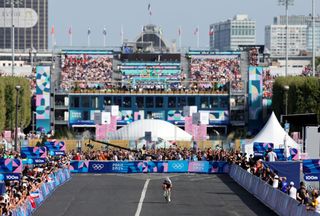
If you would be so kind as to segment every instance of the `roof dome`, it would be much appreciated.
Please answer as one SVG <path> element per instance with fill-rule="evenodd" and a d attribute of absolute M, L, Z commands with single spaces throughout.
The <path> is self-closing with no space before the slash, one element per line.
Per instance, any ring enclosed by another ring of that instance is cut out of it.
<path fill-rule="evenodd" d="M 151 132 L 152 139 L 161 138 L 165 140 L 191 141 L 193 136 L 186 132 L 175 125 L 168 122 L 162 120 L 150 119 L 145 119 L 143 120 L 136 121 L 130 124 L 123 127 L 115 132 L 109 133 L 108 138 L 111 140 L 136 140 L 141 138 L 145 136 L 145 132 Z"/>

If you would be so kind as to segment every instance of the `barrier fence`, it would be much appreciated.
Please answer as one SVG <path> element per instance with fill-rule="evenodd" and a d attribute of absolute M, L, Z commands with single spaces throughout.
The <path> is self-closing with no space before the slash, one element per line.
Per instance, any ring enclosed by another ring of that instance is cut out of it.
<path fill-rule="evenodd" d="M 51 182 L 43 183 L 38 190 L 39 191 L 34 192 L 35 196 L 30 196 L 25 203 L 24 203 L 18 207 L 14 210 L 12 215 L 15 216 L 28 216 L 32 214 L 42 203 L 56 188 L 70 179 L 70 171 L 67 169 L 61 169 L 56 172 L 50 175 Z"/>
<path fill-rule="evenodd" d="M 264 204 L 270 208 L 274 211 L 279 215 L 284 216 L 320 216 L 320 214 L 313 211 L 307 211 L 305 206 L 300 204 L 299 202 L 292 198 L 288 195 L 279 190 L 272 187 L 266 182 L 248 172 L 240 167 L 236 165 L 231 165 L 229 174 L 235 181 L 261 201 Z"/>
<path fill-rule="evenodd" d="M 229 173 L 229 165 L 227 162 L 203 161 L 195 161 L 177 160 L 175 161 L 121 161 L 117 162 L 105 161 L 70 161 L 70 171 L 73 173 L 189 173 Z"/>

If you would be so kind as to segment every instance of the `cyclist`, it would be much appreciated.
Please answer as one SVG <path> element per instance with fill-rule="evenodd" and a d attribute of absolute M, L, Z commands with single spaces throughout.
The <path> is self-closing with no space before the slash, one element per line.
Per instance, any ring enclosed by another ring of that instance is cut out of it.
<path fill-rule="evenodd" d="M 172 186 L 172 182 L 169 177 L 166 177 L 166 178 L 163 183 L 162 185 L 164 192 L 164 196 L 167 202 L 171 202 L 171 194 Z"/>

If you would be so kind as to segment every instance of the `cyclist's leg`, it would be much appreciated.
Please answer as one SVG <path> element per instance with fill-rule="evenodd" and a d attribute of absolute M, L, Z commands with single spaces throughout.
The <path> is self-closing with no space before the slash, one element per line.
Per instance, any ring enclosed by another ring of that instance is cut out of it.
<path fill-rule="evenodd" d="M 171 189 L 170 187 L 167 191 L 168 196 L 167 194 L 168 199 L 167 197 L 168 202 L 171 202 Z"/>

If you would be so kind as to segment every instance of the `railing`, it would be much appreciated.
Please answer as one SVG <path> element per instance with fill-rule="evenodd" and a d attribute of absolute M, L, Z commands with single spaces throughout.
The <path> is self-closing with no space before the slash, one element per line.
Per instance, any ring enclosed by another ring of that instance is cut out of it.
<path fill-rule="evenodd" d="M 231 165 L 229 175 L 239 184 L 245 189 L 252 194 L 257 198 L 264 204 L 281 216 L 320 216 L 320 214 L 313 211 L 307 211 L 305 206 L 300 204 L 299 202 L 292 198 L 288 195 L 279 190 L 272 187 L 266 182 L 248 172 L 240 167 L 236 165 Z"/>
<path fill-rule="evenodd" d="M 43 183 L 38 190 L 39 190 L 39 196 L 38 198 L 34 198 L 35 206 L 32 206 L 30 199 L 28 199 L 21 205 L 16 208 L 12 213 L 13 216 L 22 216 L 20 215 L 26 216 L 30 216 L 41 204 L 46 198 L 48 198 L 55 189 L 67 181 L 71 178 L 69 169 L 61 169 L 56 172 L 50 175 L 50 176 L 52 180 L 51 182 Z"/>

